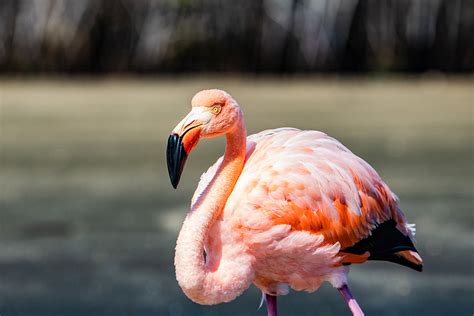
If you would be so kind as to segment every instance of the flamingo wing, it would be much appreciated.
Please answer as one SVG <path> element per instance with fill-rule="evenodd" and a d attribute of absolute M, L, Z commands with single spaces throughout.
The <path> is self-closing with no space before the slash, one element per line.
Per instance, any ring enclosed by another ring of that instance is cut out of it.
<path fill-rule="evenodd" d="M 370 165 L 355 155 L 341 143 L 321 132 L 313 131 L 303 131 L 291 128 L 282 128 L 262 132 L 248 137 L 247 160 L 243 171 L 226 205 L 226 209 L 251 208 L 255 211 L 263 212 L 269 220 L 269 227 L 281 224 L 290 225 L 293 231 L 304 231 L 324 236 L 324 241 L 331 244 L 340 243 L 341 251 L 347 255 L 347 263 L 365 261 L 370 253 L 369 259 L 395 261 L 390 256 L 397 251 L 409 258 L 415 250 L 412 241 L 414 230 L 407 222 L 397 203 L 397 198 Z M 220 163 L 219 160 L 203 177 L 193 200 L 200 194 L 212 177 Z M 408 262 L 418 259 L 408 258 Z"/>

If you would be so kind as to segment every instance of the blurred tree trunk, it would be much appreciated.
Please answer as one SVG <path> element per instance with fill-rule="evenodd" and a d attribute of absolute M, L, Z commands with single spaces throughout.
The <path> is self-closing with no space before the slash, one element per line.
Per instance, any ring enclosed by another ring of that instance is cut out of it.
<path fill-rule="evenodd" d="M 292 0 L 292 2 L 289 23 L 287 29 L 285 38 L 281 55 L 280 67 L 280 71 L 285 73 L 291 71 L 290 65 L 291 63 L 290 58 L 294 57 L 294 55 L 291 55 L 291 50 L 294 39 L 293 33 L 294 33 L 296 13 L 297 13 L 298 6 L 301 0 Z"/>

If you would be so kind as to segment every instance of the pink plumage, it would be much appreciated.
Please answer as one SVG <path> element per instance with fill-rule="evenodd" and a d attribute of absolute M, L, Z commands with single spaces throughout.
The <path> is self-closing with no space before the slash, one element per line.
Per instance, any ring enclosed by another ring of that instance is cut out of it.
<path fill-rule="evenodd" d="M 361 315 L 362 311 L 347 287 L 347 274 L 351 263 L 362 263 L 370 259 L 390 261 L 421 270 L 422 261 L 413 244 L 413 230 L 398 206 L 397 199 L 373 168 L 336 140 L 321 132 L 284 128 L 264 131 L 247 137 L 242 113 L 236 101 L 226 92 L 219 90 L 206 90 L 198 93 L 192 100 L 193 110 L 174 130 L 168 145 L 168 167 L 173 186 L 177 185 L 185 160 L 200 138 L 223 135 L 227 137 L 226 153 L 202 176 L 177 242 L 175 262 L 177 279 L 185 294 L 196 303 L 215 304 L 232 300 L 239 295 L 253 283 L 266 294 L 269 315 L 276 315 L 276 296 L 287 294 L 290 287 L 296 290 L 316 291 L 323 281 L 328 281 L 339 290 L 354 315 Z"/>

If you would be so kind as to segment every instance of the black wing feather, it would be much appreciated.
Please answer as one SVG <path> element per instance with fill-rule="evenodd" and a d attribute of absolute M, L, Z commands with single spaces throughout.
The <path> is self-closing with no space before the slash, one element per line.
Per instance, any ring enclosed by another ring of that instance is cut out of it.
<path fill-rule="evenodd" d="M 369 260 L 379 260 L 393 262 L 413 269 L 417 271 L 422 271 L 422 265 L 418 265 L 397 254 L 398 252 L 406 250 L 417 251 L 413 243 L 410 238 L 402 233 L 396 228 L 397 224 L 393 219 L 391 219 L 379 225 L 372 231 L 370 236 L 363 239 L 352 246 L 340 251 L 343 252 L 360 255 L 368 251 L 370 253 Z"/>

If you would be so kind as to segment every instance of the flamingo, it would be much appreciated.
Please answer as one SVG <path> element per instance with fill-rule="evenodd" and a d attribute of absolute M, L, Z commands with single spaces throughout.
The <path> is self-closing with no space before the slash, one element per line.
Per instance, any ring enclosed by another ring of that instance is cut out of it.
<path fill-rule="evenodd" d="M 422 272 L 422 260 L 414 245 L 414 225 L 408 223 L 398 204 L 398 199 L 369 164 L 354 154 L 337 140 L 319 131 L 282 128 L 267 130 L 247 137 L 242 111 L 233 97 L 221 89 L 199 91 L 192 99 L 192 110 L 173 130 L 167 142 L 167 164 L 172 185 L 176 190 L 187 158 L 200 139 L 226 135 L 226 153 L 202 176 L 191 202 L 191 207 L 185 219 L 177 240 L 175 259 L 176 278 L 185 295 L 196 303 L 209 305 L 232 301 L 253 283 L 261 290 L 269 316 L 277 316 L 277 296 L 287 294 L 290 288 L 299 291 L 316 291 L 325 280 L 338 289 L 353 315 L 364 315 L 362 310 L 349 289 L 347 277 L 350 265 L 363 263 L 369 260 L 390 261 Z"/>

